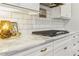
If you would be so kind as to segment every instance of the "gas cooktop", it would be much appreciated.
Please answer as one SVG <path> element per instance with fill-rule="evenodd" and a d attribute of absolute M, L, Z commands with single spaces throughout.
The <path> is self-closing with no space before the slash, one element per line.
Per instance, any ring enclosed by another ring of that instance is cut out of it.
<path fill-rule="evenodd" d="M 69 33 L 67 30 L 46 30 L 42 31 L 35 31 L 31 33 L 37 35 L 47 36 L 51 37 L 61 35 Z"/>

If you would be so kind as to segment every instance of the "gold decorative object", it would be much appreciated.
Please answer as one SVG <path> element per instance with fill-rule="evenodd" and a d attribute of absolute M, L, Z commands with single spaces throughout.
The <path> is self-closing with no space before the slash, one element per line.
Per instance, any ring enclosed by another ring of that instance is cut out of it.
<path fill-rule="evenodd" d="M 12 22 L 5 20 L 1 20 L 0 23 L 0 38 L 5 39 L 6 38 L 10 38 L 12 36 L 16 36 L 18 34 L 16 33 L 18 32 L 14 31 L 14 27 Z"/>

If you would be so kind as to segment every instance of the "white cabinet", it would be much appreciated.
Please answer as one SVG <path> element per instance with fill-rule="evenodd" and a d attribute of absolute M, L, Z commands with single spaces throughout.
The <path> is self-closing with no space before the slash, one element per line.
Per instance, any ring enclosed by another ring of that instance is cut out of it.
<path fill-rule="evenodd" d="M 69 3 L 67 3 L 65 4 L 59 7 L 61 7 L 61 16 L 66 17 L 72 18 L 71 17 L 71 4 Z"/>
<path fill-rule="evenodd" d="M 20 7 L 26 8 L 34 10 L 39 11 L 39 3 L 10 3 L 8 4 Z"/>
<path fill-rule="evenodd" d="M 75 33 L 66 37 L 62 38 L 61 39 L 54 42 L 54 56 L 79 56 L 79 33 Z"/>
<path fill-rule="evenodd" d="M 56 7 L 52 8 L 52 12 L 51 10 L 52 14 L 51 14 L 53 18 L 59 19 L 63 18 L 61 19 L 67 19 L 65 18 L 70 19 L 71 17 L 71 4 L 69 3 L 64 3 L 66 4 Z"/>
<path fill-rule="evenodd" d="M 21 56 L 79 56 L 79 33 L 73 33 L 75 34 L 71 34 L 67 36 L 61 38 L 53 42 L 45 43 L 47 44 L 41 45 L 39 46 L 26 51 L 26 50 L 16 54 L 14 55 Z"/>
<path fill-rule="evenodd" d="M 76 33 L 76 34 L 72 36 L 72 53 L 73 51 L 72 55 L 75 56 L 79 56 L 79 33 Z"/>
<path fill-rule="evenodd" d="M 53 52 L 53 47 L 52 43 L 47 43 L 49 44 L 42 45 L 35 48 L 29 49 L 31 50 L 24 51 L 20 53 L 15 54 L 15 55 L 20 56 L 53 56 L 54 52 L 53 54 L 54 50 Z"/>

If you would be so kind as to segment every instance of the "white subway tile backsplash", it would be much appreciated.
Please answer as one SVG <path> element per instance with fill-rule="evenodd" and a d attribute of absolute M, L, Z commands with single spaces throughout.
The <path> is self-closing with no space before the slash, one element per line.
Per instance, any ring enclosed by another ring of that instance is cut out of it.
<path fill-rule="evenodd" d="M 5 19 L 10 18 L 11 13 L 6 11 L 2 11 L 1 9 L 0 14 L 0 18 Z"/>
<path fill-rule="evenodd" d="M 31 14 L 30 16 L 25 14 L 23 15 L 23 19 L 27 20 L 28 18 L 28 20 L 31 19 L 32 19 L 32 18 Z"/>
<path fill-rule="evenodd" d="M 12 14 L 12 18 L 17 19 L 23 19 L 23 14 L 17 13 L 10 13 Z"/>
<path fill-rule="evenodd" d="M 50 18 L 39 18 L 38 21 L 35 17 L 35 20 L 33 21 L 35 21 L 33 25 L 33 30 L 38 30 L 39 29 L 43 30 L 48 29 L 48 30 L 59 29 L 64 29 L 64 23 L 67 23 L 62 20 L 59 20 L 58 18 L 58 20 Z"/>
<path fill-rule="evenodd" d="M 51 12 L 50 8 L 48 8 L 44 6 L 41 5 L 40 7 L 46 9 L 47 13 L 46 15 L 48 16 L 45 18 L 41 18 L 38 16 L 34 16 L 33 19 L 33 24 L 32 22 L 33 26 L 33 30 L 48 30 L 46 29 L 51 30 L 56 29 L 54 30 L 60 29 L 64 29 L 64 24 L 68 23 L 65 21 L 64 23 L 64 20 L 59 19 L 55 20 L 57 19 L 53 19 L 53 16 Z M 54 14 L 54 13 L 53 12 L 53 14 Z M 57 14 L 56 13 L 56 15 L 57 15 Z"/>
<path fill-rule="evenodd" d="M 48 13 L 47 18 L 39 18 L 39 15 L 35 16 L 37 15 L 33 16 L 27 14 L 15 12 L 11 12 L 5 11 L 1 12 L 0 10 L 0 19 L 2 17 L 4 20 L 5 18 L 13 21 L 18 23 L 18 28 L 20 33 L 21 32 L 23 36 L 26 36 L 26 34 L 31 34 L 32 32 L 32 30 L 45 30 L 58 29 L 62 29 L 64 24 L 65 23 L 67 23 L 62 20 L 55 20 L 50 17 L 50 15 L 51 17 L 50 12 L 46 12 Z"/>

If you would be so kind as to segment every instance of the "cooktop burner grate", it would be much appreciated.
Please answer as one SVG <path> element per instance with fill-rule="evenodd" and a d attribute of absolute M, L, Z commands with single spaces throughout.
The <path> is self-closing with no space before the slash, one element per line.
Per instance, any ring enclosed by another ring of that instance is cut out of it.
<path fill-rule="evenodd" d="M 35 31 L 31 33 L 37 35 L 47 36 L 51 37 L 60 35 L 70 33 L 68 31 L 64 30 L 48 30 L 44 31 Z"/>

